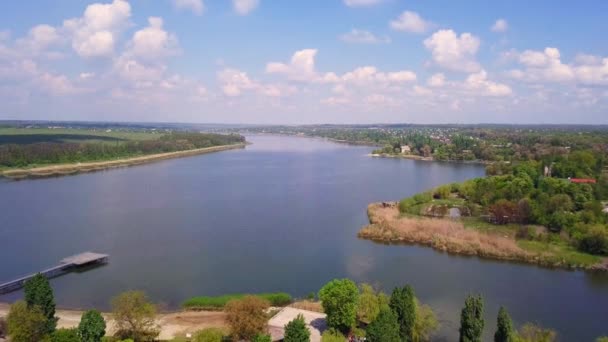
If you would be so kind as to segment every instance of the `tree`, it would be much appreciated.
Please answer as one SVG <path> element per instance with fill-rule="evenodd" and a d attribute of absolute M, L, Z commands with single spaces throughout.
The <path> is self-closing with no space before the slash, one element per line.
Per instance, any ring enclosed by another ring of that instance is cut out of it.
<path fill-rule="evenodd" d="M 529 323 L 526 323 L 522 328 L 515 340 L 517 342 L 551 342 L 555 341 L 557 336 L 556 332 L 550 329 L 546 329 L 537 325 Z"/>
<path fill-rule="evenodd" d="M 57 329 L 56 331 L 51 334 L 50 342 L 81 342 L 76 329 Z"/>
<path fill-rule="evenodd" d="M 396 314 L 388 307 L 382 307 L 378 315 L 374 321 L 367 326 L 366 333 L 366 337 L 369 341 L 376 342 L 401 342 L 400 333 L 400 328 Z"/>
<path fill-rule="evenodd" d="M 49 335 L 55 330 L 57 321 L 55 314 L 56 304 L 55 306 L 53 291 L 47 278 L 39 273 L 32 278 L 25 282 L 24 289 L 25 300 L 29 309 L 35 306 L 38 306 L 45 317 L 47 321 L 46 326 L 46 331 Z"/>
<path fill-rule="evenodd" d="M 225 310 L 227 314 L 227 320 L 230 326 L 233 337 L 238 340 L 250 340 L 257 335 L 267 333 L 267 324 L 268 318 L 266 311 L 270 305 L 268 301 L 254 296 L 247 296 L 238 300 L 233 300 L 227 303 Z"/>
<path fill-rule="evenodd" d="M 497 319 L 497 329 L 494 336 L 494 342 L 513 342 L 513 331 L 512 322 L 510 317 L 508 313 L 504 307 L 500 307 Z"/>
<path fill-rule="evenodd" d="M 104 319 L 98 311 L 94 310 L 89 310 L 83 314 L 80 322 L 78 328 L 78 335 L 82 342 L 100 342 L 105 334 L 106 324 Z"/>
<path fill-rule="evenodd" d="M 22 342 L 43 341 L 47 337 L 48 339 L 47 326 L 47 320 L 41 309 L 37 306 L 29 308 L 26 302 L 22 301 L 18 301 L 11 305 L 7 318 L 8 334 L 12 342 Z"/>
<path fill-rule="evenodd" d="M 299 314 L 297 317 L 285 325 L 285 331 L 284 342 L 306 342 L 310 341 L 310 332 L 307 327 L 303 315 Z"/>
<path fill-rule="evenodd" d="M 371 323 L 377 316 L 379 312 L 382 305 L 388 305 L 388 301 L 385 294 L 381 292 L 376 292 L 371 285 L 367 284 L 360 284 L 361 291 L 357 307 L 357 318 L 358 320 L 367 324 Z"/>
<path fill-rule="evenodd" d="M 136 342 L 145 341 L 152 341 L 157 337 L 160 332 L 155 322 L 156 310 L 155 305 L 150 302 L 144 292 L 140 291 L 129 291 L 123 293 L 112 299 L 111 305 L 112 307 L 112 315 L 115 322 L 117 331 L 116 335 L 123 339 L 130 338 Z"/>
<path fill-rule="evenodd" d="M 348 279 L 335 279 L 323 286 L 319 293 L 319 297 L 322 303 L 323 309 L 327 316 L 327 323 L 328 327 L 336 329 L 346 333 L 356 322 L 356 315 L 359 292 L 355 283 Z"/>
<path fill-rule="evenodd" d="M 485 322 L 483 318 L 483 300 L 481 296 L 468 296 L 465 302 L 465 306 L 462 310 L 461 315 L 460 337 L 459 342 L 482 342 L 482 333 L 484 328 Z"/>
<path fill-rule="evenodd" d="M 430 341 L 432 334 L 438 329 L 439 325 L 435 314 L 429 305 L 421 305 L 416 298 L 416 317 L 414 326 L 413 337 L 413 341 L 417 342 L 422 341 Z"/>
<path fill-rule="evenodd" d="M 413 340 L 413 335 L 416 318 L 416 307 L 414 291 L 412 287 L 408 285 L 401 288 L 398 287 L 393 290 L 389 303 L 390 307 L 397 316 L 400 329 L 400 336 L 403 341 L 408 342 Z"/>
<path fill-rule="evenodd" d="M 222 342 L 224 336 L 224 332 L 220 329 L 216 328 L 207 328 L 196 332 L 194 335 L 192 342 Z"/>

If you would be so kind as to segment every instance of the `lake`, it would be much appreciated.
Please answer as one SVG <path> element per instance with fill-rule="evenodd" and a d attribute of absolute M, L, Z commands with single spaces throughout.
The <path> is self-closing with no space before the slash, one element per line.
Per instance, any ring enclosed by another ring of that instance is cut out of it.
<path fill-rule="evenodd" d="M 112 296 L 129 289 L 142 289 L 166 308 L 177 308 L 182 300 L 195 295 L 216 295 L 237 292 L 261 292 L 284 291 L 300 297 L 316 291 L 330 279 L 344 277 L 377 285 L 389 293 L 395 285 L 412 284 L 422 302 L 430 304 L 438 314 L 442 327 L 440 334 L 447 341 L 456 340 L 461 308 L 467 293 L 482 293 L 485 299 L 486 339 L 491 339 L 499 306 L 505 304 L 517 325 L 530 321 L 558 330 L 562 341 L 591 341 L 597 336 L 608 333 L 608 276 L 577 271 L 551 270 L 533 266 L 446 255 L 428 248 L 413 246 L 387 246 L 356 238 L 356 232 L 367 223 L 366 207 L 370 202 L 399 199 L 441 184 L 463 180 L 484 175 L 484 168 L 478 165 L 372 158 L 368 156 L 372 148 L 339 144 L 317 139 L 271 136 L 250 136 L 251 145 L 244 149 L 163 161 L 145 165 L 66 177 L 20 181 L 0 180 L 0 282 L 54 265 L 64 257 L 89 250 L 111 255 L 109 265 L 81 273 L 74 273 L 51 280 L 59 306 L 79 308 L 97 307 L 107 309 Z M 19 292 L 0 297 L 0 301 L 13 301 L 23 294 Z"/>

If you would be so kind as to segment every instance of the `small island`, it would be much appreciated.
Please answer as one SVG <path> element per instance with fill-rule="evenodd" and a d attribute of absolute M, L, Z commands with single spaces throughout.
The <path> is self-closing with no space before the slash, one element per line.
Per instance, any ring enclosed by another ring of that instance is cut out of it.
<path fill-rule="evenodd" d="M 608 271 L 608 238 L 606 197 L 608 188 L 603 178 L 604 168 L 598 166 L 598 161 L 590 151 L 577 151 L 546 166 L 542 162 L 530 161 L 501 167 L 501 174 L 438 187 L 429 191 L 406 198 L 397 203 L 389 202 L 371 204 L 368 208 L 369 225 L 360 230 L 359 237 L 386 243 L 411 243 L 425 245 L 450 253 L 537 264 L 542 266 L 589 269 Z M 587 176 L 583 178 L 563 177 L 563 173 Z"/>
<path fill-rule="evenodd" d="M 228 134 L 206 133 L 166 129 L 162 130 L 151 128 L 132 128 L 123 125 L 115 128 L 85 127 L 70 128 L 53 126 L 47 127 L 0 127 L 0 176 L 15 179 L 48 177 L 66 175 L 142 164 L 165 159 L 189 156 L 245 147 L 246 143 L 245 138 L 236 134 Z"/>

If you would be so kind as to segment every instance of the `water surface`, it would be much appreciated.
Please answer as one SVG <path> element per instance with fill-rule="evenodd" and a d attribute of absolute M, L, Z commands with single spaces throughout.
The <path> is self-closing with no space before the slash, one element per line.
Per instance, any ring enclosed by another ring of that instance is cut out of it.
<path fill-rule="evenodd" d="M 517 324 L 530 321 L 557 329 L 563 341 L 590 341 L 600 334 L 608 334 L 608 276 L 446 255 L 428 248 L 409 246 L 387 246 L 357 239 L 357 230 L 367 223 L 366 207 L 369 202 L 398 199 L 440 184 L 464 180 L 485 174 L 482 166 L 367 157 L 370 147 L 343 145 L 316 139 L 268 136 L 252 136 L 247 139 L 255 143 L 245 149 L 164 161 L 140 166 L 58 178 L 21 181 L 0 181 L 0 282 L 53 265 L 66 256 L 88 250 L 110 254 L 110 265 L 87 272 L 67 275 L 52 281 L 59 306 L 107 308 L 111 297 L 127 289 L 143 289 L 155 300 L 170 308 L 178 307 L 181 301 L 191 296 L 246 292 L 286 291 L 296 296 L 305 296 L 333 278 L 346 277 L 379 285 L 389 292 L 395 285 L 412 284 L 421 300 L 433 306 L 443 324 L 441 334 L 451 341 L 457 338 L 460 311 L 466 294 L 482 293 L 486 300 L 486 338 L 492 336 L 499 304 L 507 306 Z M 0 297 L 3 302 L 16 299 L 21 293 Z"/>

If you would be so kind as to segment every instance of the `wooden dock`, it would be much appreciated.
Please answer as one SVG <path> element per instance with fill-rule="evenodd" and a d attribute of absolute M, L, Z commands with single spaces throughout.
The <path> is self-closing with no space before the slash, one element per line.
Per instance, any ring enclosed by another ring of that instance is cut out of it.
<path fill-rule="evenodd" d="M 15 291 L 23 287 L 26 281 L 30 279 L 39 273 L 50 279 L 64 274 L 77 269 L 89 266 L 99 265 L 107 263 L 109 256 L 105 254 L 101 254 L 90 252 L 86 252 L 68 257 L 60 261 L 59 265 L 46 269 L 37 273 L 32 274 L 4 283 L 0 284 L 0 295 Z"/>

